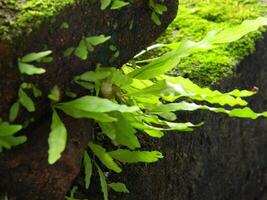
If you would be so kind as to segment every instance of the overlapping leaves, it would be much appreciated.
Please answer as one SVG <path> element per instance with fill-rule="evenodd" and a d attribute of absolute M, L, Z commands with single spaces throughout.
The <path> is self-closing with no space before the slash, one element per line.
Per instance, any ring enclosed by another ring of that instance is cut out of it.
<path fill-rule="evenodd" d="M 8 122 L 4 122 L 0 121 L 0 150 L 1 152 L 2 148 L 10 149 L 11 147 L 16 146 L 25 142 L 26 142 L 27 138 L 24 136 L 15 136 L 15 134 L 19 132 L 23 127 L 21 125 L 17 125 L 9 124 Z"/>
<path fill-rule="evenodd" d="M 157 161 L 164 157 L 159 151 L 140 151 L 141 145 L 138 135 L 143 132 L 150 136 L 159 138 L 163 136 L 165 131 L 171 130 L 182 131 L 192 131 L 194 127 L 201 126 L 202 122 L 195 124 L 188 122 L 182 122 L 177 119 L 176 112 L 181 111 L 194 111 L 199 109 L 226 114 L 232 117 L 247 118 L 255 119 L 259 117 L 267 117 L 267 112 L 261 113 L 256 113 L 247 106 L 247 101 L 243 98 L 255 95 L 254 91 L 239 90 L 223 93 L 206 88 L 202 88 L 185 78 L 167 76 L 166 73 L 179 64 L 180 60 L 197 51 L 215 48 L 217 43 L 225 43 L 235 41 L 250 32 L 256 30 L 261 26 L 267 24 L 267 18 L 257 18 L 259 19 L 246 21 L 237 27 L 232 27 L 219 31 L 211 31 L 201 42 L 184 41 L 180 43 L 162 46 L 172 49 L 169 52 L 155 59 L 150 60 L 147 65 L 142 67 L 128 63 L 121 71 L 114 68 L 103 68 L 97 67 L 96 71 L 87 72 L 74 78 L 74 82 L 96 94 L 96 96 L 83 96 L 67 102 L 59 102 L 59 93 L 53 93 L 48 97 L 52 100 L 53 112 L 50 136 L 48 140 L 49 145 L 48 160 L 51 165 L 59 160 L 67 144 L 67 129 L 58 112 L 59 110 L 75 118 L 86 118 L 95 120 L 101 129 L 102 133 L 108 137 L 117 149 L 109 151 L 100 145 L 93 143 L 89 144 L 89 151 L 84 154 L 85 184 L 87 189 L 90 185 L 93 167 L 97 169 L 104 198 L 108 200 L 108 187 L 119 192 L 129 192 L 124 183 L 107 183 L 104 171 L 100 166 L 105 166 L 106 170 L 111 170 L 118 173 L 122 172 L 121 163 L 133 163 L 142 162 L 149 163 Z M 81 59 L 86 60 L 95 47 L 108 41 L 111 37 L 101 36 L 83 37 L 78 46 L 68 49 L 64 52 L 65 56 L 75 55 Z M 31 62 L 47 61 L 51 51 L 36 53 L 31 53 L 19 59 L 18 63 L 20 72 L 28 75 L 43 74 L 45 69 L 34 66 Z M 0 122 L 0 147 L 9 148 L 18 144 L 25 142 L 26 138 L 13 136 L 23 127 L 19 125 L 11 125 L 5 122 Z M 30 112 L 35 112 L 35 106 L 31 98 L 24 90 L 30 87 L 20 87 L 18 94 L 18 99 L 10 109 L 10 121 L 15 121 L 21 105 Z M 166 11 L 166 7 L 151 0 L 148 5 L 153 9 L 151 17 L 156 24 L 160 25 L 160 16 Z M 105 9 L 109 6 L 113 9 L 118 9 L 128 5 L 128 2 L 117 0 L 101 0 L 101 9 Z M 36 88 L 33 85 L 29 88 L 36 92 Z M 233 108 L 225 109 L 226 105 Z M 89 158 L 92 154 L 94 159 Z"/>

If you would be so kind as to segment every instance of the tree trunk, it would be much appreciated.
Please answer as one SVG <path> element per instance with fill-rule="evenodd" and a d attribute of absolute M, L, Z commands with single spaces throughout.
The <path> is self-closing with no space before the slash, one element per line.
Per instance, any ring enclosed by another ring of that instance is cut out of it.
<path fill-rule="evenodd" d="M 161 161 L 152 165 L 139 165 L 126 167 L 121 175 L 110 177 L 110 182 L 119 180 L 127 183 L 128 187 L 131 192 L 129 195 L 119 195 L 114 193 L 110 199 L 122 200 L 170 200 L 254 200 L 266 200 L 266 194 L 260 199 L 260 195 L 267 186 L 266 171 L 267 173 L 267 123 L 266 119 L 249 120 L 241 119 L 232 119 L 222 114 L 217 114 L 198 111 L 191 114 L 179 114 L 180 118 L 186 121 L 200 122 L 205 120 L 205 126 L 196 129 L 193 133 L 168 133 L 163 140 L 157 141 L 148 140 L 143 143 L 150 144 L 145 148 L 152 149 L 160 149 L 166 157 Z M 259 89 L 258 94 L 250 98 L 249 102 L 252 108 L 256 111 L 261 112 L 267 109 L 267 48 L 267 33 L 265 33 L 264 38 L 259 40 L 257 43 L 255 52 L 243 60 L 238 66 L 234 76 L 220 83 L 218 86 L 219 90 L 229 91 L 235 88 L 251 90 L 256 85 Z"/>
<path fill-rule="evenodd" d="M 100 1 L 64 0 L 72 3 L 61 6 L 55 15 L 42 17 L 39 4 L 34 7 L 21 7 L 24 1 L 16 1 L 2 0 L 0 4 L 0 94 L 0 118 L 7 120 L 10 107 L 17 99 L 18 90 L 22 82 L 33 83 L 43 92 L 43 96 L 35 100 L 37 111 L 29 114 L 25 109 L 21 109 L 16 123 L 22 123 L 33 117 L 36 121 L 20 134 L 28 135 L 29 141 L 25 144 L 0 154 L 0 192 L 16 199 L 26 199 L 33 200 L 37 199 L 54 200 L 59 200 L 63 199 L 72 182 L 79 173 L 83 153 L 92 135 L 92 127 L 88 121 L 82 120 L 75 120 L 61 114 L 68 129 L 68 145 L 60 161 L 50 167 L 47 162 L 47 152 L 48 148 L 47 141 L 50 121 L 49 117 L 50 109 L 50 103 L 47 96 L 52 88 L 57 84 L 64 100 L 64 91 L 72 86 L 71 81 L 75 75 L 94 69 L 97 63 L 107 66 L 119 66 L 126 62 L 156 39 L 165 29 L 175 16 L 177 9 L 177 0 L 165 0 L 164 4 L 168 7 L 168 11 L 161 18 L 162 26 L 156 26 L 151 19 L 151 11 L 146 0 L 134 0 L 130 6 L 116 11 L 108 9 L 100 11 Z M 45 49 L 53 50 L 53 62 L 45 65 L 38 64 L 46 69 L 46 74 L 38 76 L 22 76 L 19 72 L 16 59 L 32 52 L 39 52 Z M 63 51 L 70 47 L 77 46 L 83 36 L 93 36 L 103 34 L 112 38 L 107 42 L 94 50 L 85 63 L 75 57 L 63 58 Z M 15 22 L 21 20 L 20 16 L 30 11 L 38 15 L 28 19 L 17 27 L 11 25 Z M 116 46 L 120 53 L 119 58 L 111 62 L 113 52 L 108 49 L 110 45 Z M 47 0 L 48 4 L 47 11 L 54 12 L 52 5 L 57 4 Z M 62 25 L 65 21 L 68 25 L 69 29 L 62 29 Z M 43 0 L 40 5 L 46 4 Z"/>

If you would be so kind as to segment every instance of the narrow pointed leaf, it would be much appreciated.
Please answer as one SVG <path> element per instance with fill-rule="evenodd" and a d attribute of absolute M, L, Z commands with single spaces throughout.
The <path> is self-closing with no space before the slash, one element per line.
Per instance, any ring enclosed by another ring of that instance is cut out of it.
<path fill-rule="evenodd" d="M 86 60 L 88 57 L 88 52 L 86 44 L 83 38 L 80 42 L 78 47 L 74 50 L 74 54 L 82 60 Z"/>
<path fill-rule="evenodd" d="M 266 25 L 267 25 L 267 17 L 259 17 L 259 18 L 251 20 L 245 20 L 242 24 L 228 28 L 225 29 L 218 33 L 214 39 L 211 41 L 215 44 L 218 43 L 229 43 L 237 40 L 241 38 L 251 32 L 255 31 L 260 27 Z"/>
<path fill-rule="evenodd" d="M 17 118 L 19 110 L 20 104 L 19 102 L 15 102 L 11 107 L 9 113 L 9 121 L 11 122 L 15 121 L 16 117 Z"/>
<path fill-rule="evenodd" d="M 23 128 L 21 125 L 13 125 L 6 122 L 2 122 L 1 124 L 0 122 L 0 137 L 6 137 L 11 136 L 18 132 L 19 131 Z"/>
<path fill-rule="evenodd" d="M 94 36 L 88 37 L 85 39 L 87 43 L 89 43 L 94 46 L 96 46 L 104 43 L 110 39 L 111 38 L 110 36 L 100 35 L 98 36 Z"/>
<path fill-rule="evenodd" d="M 0 147 L 2 146 L 7 149 L 10 149 L 12 147 L 17 146 L 26 142 L 27 141 L 27 137 L 25 136 L 19 136 L 17 137 L 12 136 L 8 137 L 0 137 Z"/>
<path fill-rule="evenodd" d="M 56 111 L 54 109 L 52 117 L 51 131 L 49 135 L 48 142 L 49 146 L 48 155 L 48 160 L 49 164 L 53 164 L 60 159 L 62 153 L 65 149 L 67 141 L 67 131 L 64 124 L 59 117 Z"/>
<path fill-rule="evenodd" d="M 120 105 L 111 101 L 107 99 L 101 98 L 94 96 L 86 96 L 82 97 L 72 101 L 64 103 L 60 103 L 55 106 L 63 110 L 67 108 L 72 108 L 77 110 L 78 111 L 90 112 L 101 113 L 109 112 L 113 111 L 126 112 L 134 112 L 139 110 L 139 108 L 135 106 L 133 106 L 129 107 L 125 105 Z"/>
<path fill-rule="evenodd" d="M 141 146 L 139 141 L 136 135 L 136 131 L 124 115 L 120 113 L 114 113 L 114 115 L 117 119 L 116 123 L 115 121 L 114 123 L 115 133 L 116 135 L 114 141 L 118 144 L 125 146 L 126 146 L 131 149 L 133 149 L 140 148 Z"/>
<path fill-rule="evenodd" d="M 108 200 L 108 186 L 106 180 L 106 178 L 103 172 L 99 166 L 95 163 L 95 165 L 98 171 L 98 173 L 100 180 L 101 189 L 103 193 L 104 200 Z"/>
<path fill-rule="evenodd" d="M 116 192 L 125 193 L 129 193 L 129 191 L 124 183 L 116 182 L 118 183 L 112 183 L 108 184 L 109 187 Z"/>
<path fill-rule="evenodd" d="M 19 97 L 19 101 L 21 104 L 22 105 L 30 112 L 34 112 L 35 111 L 35 107 L 34 103 L 30 97 L 25 93 L 23 89 L 20 88 L 19 91 L 18 95 Z"/>
<path fill-rule="evenodd" d="M 243 108 L 239 108 L 230 110 L 220 107 L 219 108 L 215 107 L 211 107 L 206 105 L 200 105 L 193 103 L 183 102 L 179 102 L 181 103 L 172 103 L 168 104 L 154 105 L 146 108 L 151 112 L 160 114 L 161 113 L 177 111 L 193 111 L 201 109 L 203 110 L 207 110 L 218 113 L 222 113 L 226 114 L 231 117 L 244 118 L 248 118 L 255 119 L 259 117 L 266 117 L 267 112 L 259 113 L 254 112 L 254 111 L 247 107 Z"/>
<path fill-rule="evenodd" d="M 21 58 L 22 63 L 23 62 L 27 62 L 25 63 L 36 61 L 47 56 L 51 54 L 53 52 L 50 50 L 46 51 L 36 53 L 32 53 L 28 54 L 25 56 Z"/>
<path fill-rule="evenodd" d="M 113 1 L 111 8 L 111 10 L 121 9 L 122 8 L 129 5 L 129 2 L 127 2 L 119 0 L 114 0 L 116 1 Z"/>
<path fill-rule="evenodd" d="M 103 133 L 107 136 L 112 140 L 115 140 L 116 138 L 116 130 L 114 126 L 114 123 L 108 123 L 102 122 L 98 122 L 98 124 L 100 127 Z"/>
<path fill-rule="evenodd" d="M 88 189 L 90 185 L 92 173 L 92 162 L 87 152 L 86 153 L 85 151 L 83 160 L 84 164 L 84 167 L 85 175 L 84 179 L 85 183 L 85 188 Z"/>
<path fill-rule="evenodd" d="M 117 121 L 117 119 L 105 113 L 87 112 L 88 111 L 78 110 L 74 108 L 68 107 L 58 107 L 68 115 L 74 118 L 78 118 L 78 119 L 82 118 L 93 119 L 97 121 L 104 122 L 112 122 Z"/>
<path fill-rule="evenodd" d="M 43 68 L 39 68 L 33 65 L 20 62 L 19 61 L 19 65 L 18 63 L 19 67 L 20 73 L 30 75 L 36 75 L 34 74 L 40 75 L 38 74 L 43 74 L 47 71 Z"/>
<path fill-rule="evenodd" d="M 142 162 L 149 163 L 156 162 L 163 157 L 161 153 L 157 151 L 131 151 L 123 149 L 118 149 L 120 150 L 117 150 L 109 152 L 109 155 L 113 158 L 120 161 L 120 162 L 127 163 L 135 163 Z"/>
<path fill-rule="evenodd" d="M 105 10 L 111 3 L 111 0 L 100 0 L 101 4 L 101 10 Z"/>
<path fill-rule="evenodd" d="M 102 72 L 94 71 L 91 71 L 84 73 L 76 77 L 75 76 L 75 80 L 79 80 L 83 81 L 94 82 L 101 80 L 102 80 L 108 77 L 111 73 L 110 71 L 100 71 Z"/>
<path fill-rule="evenodd" d="M 106 151 L 106 149 L 105 149 L 101 146 L 96 144 L 90 143 L 89 146 L 94 153 L 98 158 L 107 168 L 116 172 L 119 173 L 122 171 L 120 167 L 114 162 L 112 158 Z"/>

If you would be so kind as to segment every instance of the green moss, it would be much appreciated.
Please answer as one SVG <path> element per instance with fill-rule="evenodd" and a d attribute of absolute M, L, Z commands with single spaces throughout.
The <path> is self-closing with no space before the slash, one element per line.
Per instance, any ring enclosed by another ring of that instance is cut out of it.
<path fill-rule="evenodd" d="M 265 14 L 267 10 L 267 6 L 258 0 L 239 0 L 234 1 L 230 0 L 180 0 L 179 12 L 174 22 L 169 27 L 164 35 L 160 38 L 158 42 L 165 42 L 165 43 L 181 41 L 183 39 L 187 39 L 197 41 L 202 40 L 208 31 L 241 23 L 244 19 L 253 19 Z M 255 41 L 261 36 L 264 29 L 262 30 L 248 35 L 237 42 L 226 45 L 222 45 L 215 49 L 209 51 L 204 54 L 200 52 L 193 55 L 183 60 L 175 72 L 192 79 L 201 85 L 206 86 L 213 84 L 232 74 L 235 69 L 235 66 L 247 55 L 254 51 L 255 45 Z"/>
<path fill-rule="evenodd" d="M 1 40 L 10 40 L 14 37 L 27 34 L 44 22 L 48 20 L 52 20 L 59 12 L 63 8 L 67 6 L 75 4 L 79 0 L 2 0 L 0 3 L 0 36 Z"/>

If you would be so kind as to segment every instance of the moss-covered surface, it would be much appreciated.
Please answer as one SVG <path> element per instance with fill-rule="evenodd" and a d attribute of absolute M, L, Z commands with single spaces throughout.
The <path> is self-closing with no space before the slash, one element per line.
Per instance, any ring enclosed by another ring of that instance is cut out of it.
<path fill-rule="evenodd" d="M 33 29 L 37 27 L 41 24 L 48 20 L 53 20 L 53 19 L 61 9 L 67 6 L 73 5 L 80 0 L 0 0 L 0 40 L 10 40 L 13 38 L 21 35 L 30 33 Z"/>
<path fill-rule="evenodd" d="M 260 2 L 260 0 L 208 0 L 180 0 L 179 12 L 175 20 L 169 27 L 164 35 L 157 41 L 166 43 L 180 41 L 183 39 L 187 39 L 197 41 L 201 40 L 205 36 L 208 31 L 241 23 L 244 19 L 253 19 L 266 13 L 267 9 L 266 4 Z M 203 52 L 197 53 L 188 58 L 184 59 L 176 70 L 184 76 L 188 77 L 200 84 L 206 86 L 213 84 L 232 74 L 238 62 L 247 55 L 254 51 L 255 41 L 262 35 L 263 29 L 260 31 L 250 34 L 237 42 L 226 45 L 222 45 L 217 48 L 204 53 Z"/>

